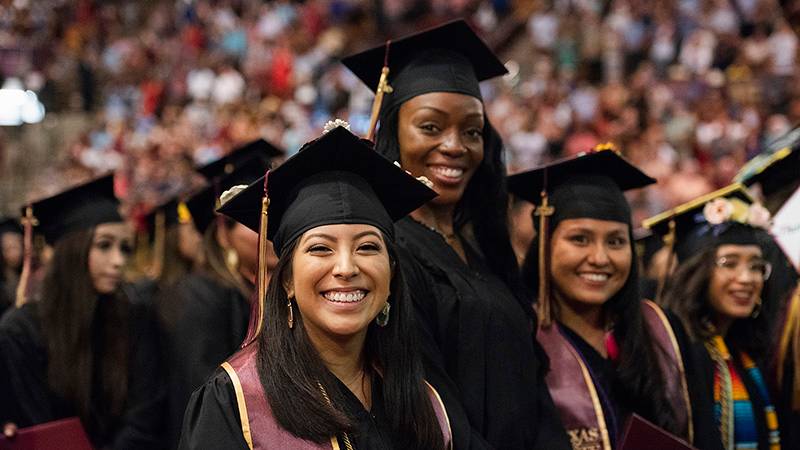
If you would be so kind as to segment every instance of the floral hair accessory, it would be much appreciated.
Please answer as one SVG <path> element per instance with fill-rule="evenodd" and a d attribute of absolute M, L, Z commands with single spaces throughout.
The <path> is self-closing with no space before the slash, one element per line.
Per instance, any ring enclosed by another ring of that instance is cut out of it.
<path fill-rule="evenodd" d="M 245 185 L 235 185 L 230 188 L 222 193 L 220 197 L 220 206 L 226 203 L 240 192 L 244 190 L 249 186 Z"/>
<path fill-rule="evenodd" d="M 758 228 L 767 229 L 771 226 L 771 219 L 769 211 L 761 205 L 757 203 L 748 204 L 736 198 L 731 199 L 719 197 L 712 200 L 706 203 L 703 209 L 703 218 L 711 225 L 718 225 L 727 222 L 737 222 Z"/>
<path fill-rule="evenodd" d="M 350 132 L 350 124 L 346 121 L 339 119 L 334 119 L 336 120 L 329 121 L 325 124 L 323 130 L 323 134 L 325 134 L 340 126 L 344 128 Z"/>

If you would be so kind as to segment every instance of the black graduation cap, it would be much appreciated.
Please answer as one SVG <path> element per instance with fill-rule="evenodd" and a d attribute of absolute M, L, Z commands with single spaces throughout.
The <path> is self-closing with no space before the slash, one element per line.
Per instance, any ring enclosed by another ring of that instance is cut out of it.
<path fill-rule="evenodd" d="M 663 238 L 666 245 L 671 246 L 677 257 L 679 262 L 683 261 L 706 248 L 723 244 L 759 245 L 764 229 L 750 223 L 752 217 L 750 209 L 754 201 L 741 183 L 735 183 L 690 201 L 643 221 L 643 226 Z"/>
<path fill-rule="evenodd" d="M 219 205 L 219 196 L 225 191 L 236 185 L 247 185 L 263 175 L 271 166 L 273 158 L 284 153 L 261 138 L 236 150 L 214 162 L 198 169 L 210 182 L 209 186 L 198 192 L 188 199 L 186 203 L 197 230 L 203 235 L 215 218 L 215 210 Z"/>
<path fill-rule="evenodd" d="M 492 51 L 477 35 L 464 20 L 456 20 L 441 25 L 344 58 L 341 62 L 371 89 L 377 93 L 376 102 L 373 106 L 373 117 L 377 118 L 377 112 L 381 108 L 383 93 L 388 94 L 388 100 L 383 107 L 389 108 L 421 94 L 433 92 L 454 92 L 481 98 L 479 82 L 487 79 L 506 74 L 507 70 Z M 382 78 L 391 87 L 385 90 L 381 84 Z M 388 76 L 381 75 L 387 70 Z"/>
<path fill-rule="evenodd" d="M 34 202 L 31 206 L 39 230 L 44 236 L 47 243 L 51 245 L 67 233 L 74 231 L 90 228 L 103 223 L 122 222 L 123 220 L 118 210 L 119 202 L 114 193 L 113 173 L 77 186 L 50 197 Z M 26 208 L 23 207 L 23 217 Z"/>
<path fill-rule="evenodd" d="M 269 166 L 273 158 L 283 155 L 285 152 L 262 139 L 258 139 L 236 149 L 221 158 L 197 169 L 210 183 L 216 179 L 225 178 L 236 173 L 243 182 L 232 178 L 226 180 L 232 184 L 247 184 L 256 178 L 264 174 L 265 168 Z"/>
<path fill-rule="evenodd" d="M 514 195 L 536 204 L 541 204 L 542 192 L 546 191 L 550 205 L 555 207 L 554 213 L 550 220 L 556 223 L 569 218 L 591 218 L 629 223 L 630 219 L 630 208 L 624 196 L 623 191 L 639 188 L 655 183 L 657 181 L 645 174 L 606 144 L 597 147 L 593 150 L 570 158 L 563 159 L 535 169 L 513 175 L 508 177 L 508 188 Z"/>
<path fill-rule="evenodd" d="M 269 219 L 265 237 L 272 241 L 276 252 L 279 256 L 284 247 L 308 229 L 327 224 L 349 223 L 374 225 L 389 236 L 393 236 L 393 223 L 436 196 L 435 192 L 373 150 L 367 141 L 362 140 L 342 127 L 337 127 L 321 137 L 307 144 L 296 154 L 266 176 L 269 202 L 267 213 Z M 217 211 L 259 232 L 265 177 L 261 177 L 222 205 Z"/>
<path fill-rule="evenodd" d="M 655 179 L 649 177 L 616 152 L 610 144 L 597 145 L 592 151 L 507 177 L 508 189 L 515 195 L 537 205 L 535 215 L 539 217 L 538 242 L 538 268 L 539 288 L 537 304 L 542 326 L 549 326 L 553 320 L 549 295 L 549 275 L 547 251 L 550 231 L 565 219 L 589 218 L 619 222 L 630 224 L 631 218 L 630 207 L 622 192 L 655 183 Z"/>
<path fill-rule="evenodd" d="M 369 141 L 362 140 L 342 127 L 336 127 L 319 138 L 304 145 L 300 151 L 281 165 L 225 201 L 218 211 L 259 233 L 259 259 L 256 310 L 251 316 L 251 322 L 243 346 L 251 344 L 263 327 L 263 300 L 265 295 L 267 279 L 265 260 L 267 251 L 267 239 L 272 240 L 276 255 L 280 256 L 285 246 L 311 228 L 329 224 L 367 224 L 375 226 L 391 239 L 394 235 L 393 223 L 437 196 L 435 192 L 372 149 Z"/>
<path fill-rule="evenodd" d="M 784 147 L 784 148 L 772 154 L 756 172 L 751 176 L 742 181 L 749 186 L 757 183 L 760 185 L 762 194 L 767 198 L 789 186 L 795 185 L 800 179 L 800 151 L 796 148 Z"/>
<path fill-rule="evenodd" d="M 22 234 L 23 230 L 18 218 L 0 218 L 0 235 L 7 233 L 13 233 Z"/>

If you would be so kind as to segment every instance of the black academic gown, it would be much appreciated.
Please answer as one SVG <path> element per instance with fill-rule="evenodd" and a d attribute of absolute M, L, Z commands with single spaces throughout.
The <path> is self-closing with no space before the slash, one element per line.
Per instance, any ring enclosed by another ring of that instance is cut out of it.
<path fill-rule="evenodd" d="M 244 339 L 250 315 L 250 303 L 236 288 L 224 286 L 205 274 L 195 272 L 188 275 L 171 288 L 166 288 L 157 295 L 156 307 L 159 311 L 163 355 L 168 387 L 167 404 L 167 437 L 169 448 L 175 448 L 179 439 L 184 412 L 192 392 L 203 384 L 219 365 L 238 350 Z"/>
<path fill-rule="evenodd" d="M 183 450 L 208 449 L 239 449 L 246 450 L 248 446 L 243 436 L 235 391 L 229 376 L 223 369 L 217 369 L 213 376 L 192 395 L 186 411 L 179 448 Z M 372 407 L 368 412 L 355 395 L 342 384 L 337 383 L 344 404 L 334 405 L 347 414 L 355 423 L 355 431 L 347 434 L 354 449 L 389 450 L 403 450 L 400 439 L 391 429 L 390 423 L 385 411 L 380 378 L 373 376 L 372 389 Z M 344 443 L 339 435 L 339 447 L 345 449 Z M 248 410 L 249 415 L 255 413 Z M 257 433 L 258 429 L 250 432 Z"/>
<path fill-rule="evenodd" d="M 544 357 L 535 340 L 535 324 L 508 287 L 488 269 L 476 253 L 467 248 L 469 265 L 465 264 L 439 234 L 406 217 L 395 225 L 402 269 L 414 303 L 421 342 L 420 353 L 426 368 L 426 378 L 441 395 L 449 414 L 455 449 L 495 448 L 500 449 L 570 449 L 569 442 L 558 417 L 544 381 L 542 362 Z"/>
<path fill-rule="evenodd" d="M 75 408 L 68 402 L 50 389 L 47 382 L 47 351 L 43 340 L 36 303 L 29 303 L 18 309 L 11 309 L 0 321 L 0 401 L 0 422 L 12 422 L 21 427 L 25 427 L 77 415 Z M 157 449 L 162 447 L 159 437 L 163 399 L 163 385 L 159 377 L 157 342 L 153 320 L 143 308 L 133 305 L 129 308 L 130 332 L 130 358 L 128 396 L 123 412 L 119 418 L 106 413 L 100 395 L 92 395 L 96 399 L 91 407 L 89 423 L 83 423 L 95 448 L 132 449 Z"/>

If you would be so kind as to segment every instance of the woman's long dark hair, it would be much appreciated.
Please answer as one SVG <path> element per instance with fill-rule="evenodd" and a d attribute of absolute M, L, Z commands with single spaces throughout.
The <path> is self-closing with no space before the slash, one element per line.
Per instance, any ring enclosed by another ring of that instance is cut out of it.
<path fill-rule="evenodd" d="M 455 208 L 454 227 L 457 231 L 469 224 L 482 254 L 490 270 L 508 285 L 515 294 L 525 310 L 532 313 L 529 298 L 526 298 L 518 273 L 518 264 L 511 245 L 508 221 L 509 198 L 507 188 L 502 139 L 486 117 L 483 131 L 484 147 L 484 158 L 469 182 L 463 196 Z M 400 161 L 400 150 L 398 138 L 399 126 L 399 111 L 401 104 L 381 111 L 380 126 L 376 139 L 376 150 L 391 161 Z"/>
<path fill-rule="evenodd" d="M 639 284 L 638 266 L 633 245 L 634 241 L 630 225 L 628 223 L 632 258 L 629 276 L 622 288 L 603 305 L 605 317 L 614 324 L 613 334 L 620 347 L 620 353 L 616 367 L 614 384 L 616 397 L 631 410 L 672 433 L 683 434 L 674 418 L 675 414 L 667 398 L 666 385 L 656 352 L 662 351 L 655 343 L 654 339 L 644 321 Z M 522 271 L 523 280 L 532 293 L 538 292 L 539 278 L 538 239 L 534 239 L 526 256 Z M 549 233 L 551 237 L 556 227 L 551 222 Z M 533 225 L 538 229 L 538 217 Z"/>
<path fill-rule="evenodd" d="M 326 367 L 308 337 L 301 314 L 294 304 L 294 329 L 287 328 L 288 298 L 282 282 L 290 278 L 293 255 L 298 239 L 285 248 L 269 284 L 265 302 L 265 323 L 259 338 L 258 367 L 259 376 L 275 418 L 282 427 L 301 438 L 320 443 L 327 441 L 330 437 L 353 429 L 352 420 L 334 405 L 342 405 L 336 378 Z M 375 369 L 382 378 L 384 405 L 393 431 L 405 440 L 399 448 L 440 450 L 444 447 L 442 433 L 424 385 L 422 365 L 418 358 L 412 330 L 412 307 L 405 289 L 393 244 L 384 237 L 393 266 L 393 276 L 390 287 L 391 316 L 386 327 L 379 327 L 373 322 L 369 324 L 364 349 L 365 370 Z M 324 387 L 334 406 L 330 406 L 319 388 L 318 383 Z"/>
<path fill-rule="evenodd" d="M 104 413 L 113 416 L 121 415 L 127 395 L 128 381 L 129 353 L 128 300 L 121 291 L 101 296 L 95 291 L 88 267 L 89 252 L 93 241 L 94 229 L 71 232 L 56 243 L 43 280 L 42 297 L 38 306 L 42 324 L 42 330 L 48 353 L 48 372 L 47 377 L 49 386 L 72 405 L 85 425 L 91 427 L 90 412 L 93 405 L 104 405 Z"/>
<path fill-rule="evenodd" d="M 692 338 L 705 341 L 717 333 L 711 324 L 713 311 L 708 298 L 710 280 L 715 267 L 717 246 L 711 246 L 692 256 L 682 263 L 670 278 L 662 299 L 664 306 L 674 312 L 681 320 Z M 771 339 L 769 314 L 761 314 L 757 317 L 737 320 L 731 325 L 725 340 L 739 351 L 744 351 L 761 363 L 765 363 L 764 356 L 769 353 Z M 765 282 L 760 296 L 765 302 L 772 298 L 770 282 Z"/>

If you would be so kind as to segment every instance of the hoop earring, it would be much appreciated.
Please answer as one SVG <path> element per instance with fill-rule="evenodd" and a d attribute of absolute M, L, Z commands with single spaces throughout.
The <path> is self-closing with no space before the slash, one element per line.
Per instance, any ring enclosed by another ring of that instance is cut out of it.
<path fill-rule="evenodd" d="M 293 313 L 292 297 L 289 297 L 287 302 L 288 314 L 287 323 L 288 321 L 288 327 L 290 330 L 293 329 L 294 320 Z"/>
<path fill-rule="evenodd" d="M 751 313 L 751 318 L 755 319 L 756 318 L 760 315 L 762 304 L 762 300 L 759 296 L 756 300 L 753 310 Z"/>
<path fill-rule="evenodd" d="M 388 324 L 390 311 L 390 303 L 387 301 L 382 309 L 376 317 L 376 322 L 380 327 L 384 327 Z"/>

